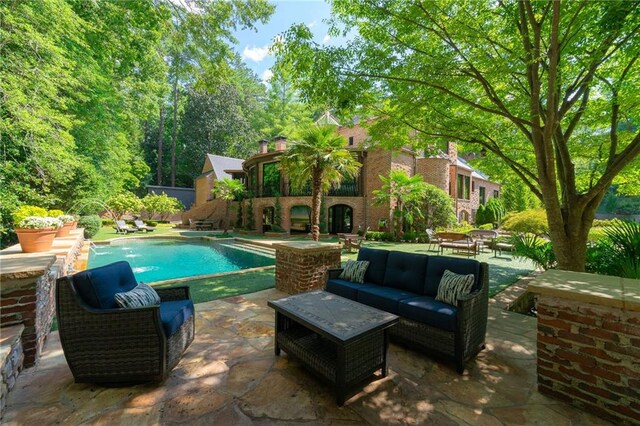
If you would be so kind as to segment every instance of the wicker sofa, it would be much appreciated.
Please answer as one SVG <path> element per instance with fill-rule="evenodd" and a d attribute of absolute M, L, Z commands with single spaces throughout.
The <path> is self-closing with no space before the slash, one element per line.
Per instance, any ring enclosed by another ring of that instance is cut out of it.
<path fill-rule="evenodd" d="M 362 284 L 338 278 L 343 269 L 329 269 L 326 291 L 327 291 L 400 316 L 400 322 L 389 330 L 393 340 L 454 362 L 458 373 L 462 374 L 465 363 L 484 348 L 488 311 L 488 265 L 475 260 L 362 248 L 357 259 L 370 261 Z M 458 299 L 457 307 L 435 300 L 442 275 L 446 269 L 459 274 L 475 274 L 475 280 L 471 293 Z"/>
<path fill-rule="evenodd" d="M 56 293 L 56 305 L 60 339 L 66 360 L 77 383 L 127 384 L 162 381 L 179 361 L 183 353 L 194 339 L 194 306 L 189 295 L 189 288 L 185 286 L 155 289 L 161 300 L 160 305 L 128 309 L 119 308 L 114 299 L 115 293 L 128 291 L 138 285 L 128 262 L 117 262 L 104 266 L 84 271 L 58 279 Z"/>

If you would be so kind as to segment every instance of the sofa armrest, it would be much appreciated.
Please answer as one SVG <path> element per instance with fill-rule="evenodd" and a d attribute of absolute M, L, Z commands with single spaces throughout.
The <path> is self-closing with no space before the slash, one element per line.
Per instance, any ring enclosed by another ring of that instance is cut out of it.
<path fill-rule="evenodd" d="M 169 301 L 190 299 L 190 290 L 189 286 L 173 286 L 171 287 L 163 287 L 159 288 L 155 287 L 154 288 L 160 297 L 163 302 Z"/>
<path fill-rule="evenodd" d="M 339 277 L 343 270 L 343 268 L 331 268 L 327 270 L 327 279 L 335 279 Z"/>
<path fill-rule="evenodd" d="M 480 277 L 481 287 L 470 294 L 459 297 L 457 305 L 458 309 L 457 322 L 458 332 L 456 337 L 458 340 L 457 345 L 461 346 L 462 351 L 460 353 L 465 355 L 470 352 L 472 352 L 478 347 L 484 345 L 488 318 L 488 265 L 482 261 L 480 268 Z"/>

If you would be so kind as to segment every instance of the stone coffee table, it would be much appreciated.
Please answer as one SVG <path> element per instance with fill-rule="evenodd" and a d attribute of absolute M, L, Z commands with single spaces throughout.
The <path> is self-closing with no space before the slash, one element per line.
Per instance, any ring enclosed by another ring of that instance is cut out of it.
<path fill-rule="evenodd" d="M 349 392 L 372 377 L 380 369 L 383 378 L 387 373 L 387 352 L 388 344 L 387 329 L 398 322 L 397 316 L 324 291 L 314 291 L 267 302 L 269 306 L 276 311 L 275 355 L 279 355 L 281 350 L 297 359 L 318 376 L 334 386 L 338 406 L 343 405 Z"/>

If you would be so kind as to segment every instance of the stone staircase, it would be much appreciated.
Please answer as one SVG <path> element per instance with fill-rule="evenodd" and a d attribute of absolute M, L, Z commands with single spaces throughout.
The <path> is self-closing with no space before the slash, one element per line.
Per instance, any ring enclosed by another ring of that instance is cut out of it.
<path fill-rule="evenodd" d="M 275 259 L 275 249 L 267 244 L 257 244 L 251 241 L 247 240 L 240 239 L 236 239 L 234 243 L 230 244 L 226 243 L 220 243 L 221 246 L 229 247 L 247 252 L 260 254 L 261 255 Z"/>

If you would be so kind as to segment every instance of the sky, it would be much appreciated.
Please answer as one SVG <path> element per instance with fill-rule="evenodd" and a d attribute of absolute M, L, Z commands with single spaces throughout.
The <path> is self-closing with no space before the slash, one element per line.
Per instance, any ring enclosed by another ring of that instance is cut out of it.
<path fill-rule="evenodd" d="M 277 7 L 268 24 L 257 24 L 257 31 L 246 30 L 242 31 L 237 31 L 233 34 L 239 40 L 236 49 L 248 67 L 254 71 L 260 79 L 266 82 L 272 74 L 269 69 L 274 63 L 275 59 L 273 55 L 269 53 L 269 48 L 277 35 L 285 32 L 291 25 L 301 23 L 305 24 L 313 31 L 315 41 L 322 44 L 333 44 L 340 43 L 340 39 L 332 39 L 328 34 L 328 26 L 326 22 L 330 17 L 330 5 L 321 0 L 290 0 L 286 1 L 271 1 Z"/>

